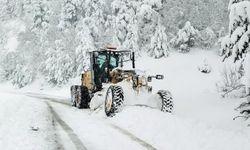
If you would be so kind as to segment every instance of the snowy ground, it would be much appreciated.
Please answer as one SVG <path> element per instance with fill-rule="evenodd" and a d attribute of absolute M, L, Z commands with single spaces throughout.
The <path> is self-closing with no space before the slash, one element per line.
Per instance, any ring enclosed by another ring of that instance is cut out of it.
<path fill-rule="evenodd" d="M 47 108 L 46 104 L 30 98 L 21 95 L 17 95 L 5 93 L 0 92 L 1 102 L 0 107 L 0 149 L 5 150 L 17 150 L 22 149 L 33 150 L 31 149 L 43 150 L 47 149 L 49 150 L 56 149 L 58 145 L 55 137 L 54 128 L 53 124 L 52 117 Z"/>
<path fill-rule="evenodd" d="M 172 115 L 161 112 L 157 110 L 144 107 L 131 106 L 125 107 L 123 111 L 114 117 L 110 118 L 105 117 L 103 110 L 92 111 L 90 110 L 79 110 L 63 104 L 52 102 L 50 104 L 63 121 L 70 127 L 86 147 L 88 149 L 140 149 L 181 150 L 247 150 L 250 146 L 250 131 L 246 121 L 240 120 L 232 120 L 238 113 L 233 109 L 242 101 L 238 99 L 221 98 L 216 91 L 215 83 L 220 79 L 220 70 L 224 67 L 215 51 L 208 51 L 194 50 L 187 54 L 173 53 L 169 58 L 156 60 L 145 56 L 139 59 L 136 63 L 137 67 L 145 70 L 150 74 L 164 74 L 166 78 L 162 81 L 153 81 L 154 92 L 160 89 L 167 89 L 172 92 L 174 99 L 174 112 Z M 67 143 L 69 137 L 65 136 L 61 129 L 60 125 L 53 125 L 53 117 L 47 105 L 41 100 L 20 95 L 29 92 L 50 95 L 56 99 L 69 99 L 69 85 L 72 83 L 76 83 L 80 80 L 71 80 L 71 83 L 63 88 L 48 88 L 46 84 L 41 85 L 39 80 L 32 85 L 20 90 L 12 89 L 8 83 L 0 84 L 0 149 L 55 149 L 55 147 L 72 149 L 72 143 Z M 203 64 L 204 58 L 211 66 L 213 71 L 209 74 L 204 74 L 198 71 L 198 66 Z M 31 127 L 40 127 L 37 132 L 32 130 Z M 142 140 L 141 144 L 136 138 Z M 123 133 L 124 130 L 130 134 Z M 148 144 L 148 148 L 145 144 Z M 121 128 L 122 130 L 116 128 Z"/>

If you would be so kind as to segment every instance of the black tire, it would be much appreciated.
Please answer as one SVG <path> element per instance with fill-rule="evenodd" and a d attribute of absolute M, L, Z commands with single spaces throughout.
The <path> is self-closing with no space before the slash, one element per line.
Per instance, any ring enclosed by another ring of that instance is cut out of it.
<path fill-rule="evenodd" d="M 160 96 L 160 98 L 162 103 L 161 110 L 161 111 L 165 112 L 172 113 L 173 109 L 173 101 L 172 94 L 168 91 L 165 90 L 161 90 L 156 93 Z"/>
<path fill-rule="evenodd" d="M 73 85 L 73 87 L 72 85 L 70 89 L 71 95 L 71 103 L 73 107 L 76 107 L 76 100 L 77 92 L 76 94 L 77 86 L 78 85 Z"/>
<path fill-rule="evenodd" d="M 89 108 L 90 97 L 88 89 L 86 86 L 74 85 L 76 86 L 72 86 L 71 89 L 71 98 L 72 106 L 79 108 Z"/>
<path fill-rule="evenodd" d="M 116 113 L 120 112 L 123 107 L 124 97 L 123 91 L 122 87 L 113 85 L 109 87 L 106 94 L 105 101 L 105 112 L 108 117 L 113 117 Z"/>

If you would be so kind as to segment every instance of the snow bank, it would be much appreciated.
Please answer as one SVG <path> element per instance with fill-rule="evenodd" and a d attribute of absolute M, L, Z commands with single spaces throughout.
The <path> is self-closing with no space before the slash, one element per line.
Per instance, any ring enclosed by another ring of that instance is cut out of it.
<path fill-rule="evenodd" d="M 160 112 L 156 110 L 152 110 L 148 108 L 140 107 L 127 107 L 115 117 L 111 119 L 112 122 L 129 131 L 133 133 L 138 137 L 143 139 L 147 142 L 155 147 L 160 150 L 166 150 L 164 149 L 173 150 L 234 150 L 238 149 L 243 150 L 248 150 L 249 144 L 249 137 L 245 134 L 240 134 L 245 130 L 231 131 L 220 129 L 213 125 L 209 125 L 203 122 L 182 118 L 176 115 L 172 115 Z M 247 130 L 247 127 L 244 128 Z"/>

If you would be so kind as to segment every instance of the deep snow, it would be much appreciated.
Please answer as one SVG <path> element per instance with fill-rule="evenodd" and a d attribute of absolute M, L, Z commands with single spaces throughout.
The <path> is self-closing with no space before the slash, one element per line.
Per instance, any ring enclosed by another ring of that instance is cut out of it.
<path fill-rule="evenodd" d="M 106 118 L 103 109 L 99 109 L 95 111 L 89 110 L 79 110 L 59 104 L 53 104 L 53 106 L 58 113 L 71 127 L 82 140 L 86 142 L 86 147 L 90 149 L 117 149 L 118 145 L 120 149 L 144 149 L 137 143 L 132 141 L 122 134 L 112 129 L 108 124 L 115 124 L 127 130 L 156 148 L 162 150 L 166 149 L 171 150 L 233 150 L 247 150 L 250 146 L 250 132 L 247 124 L 250 122 L 239 119 L 233 121 L 233 117 L 237 116 L 238 112 L 234 110 L 241 102 L 241 99 L 223 98 L 217 93 L 215 83 L 220 80 L 220 72 L 224 65 L 218 55 L 216 50 L 203 50 L 195 49 L 190 52 L 185 54 L 172 52 L 168 58 L 159 59 L 155 59 L 143 56 L 136 61 L 136 67 L 145 70 L 152 75 L 159 74 L 163 74 L 166 78 L 162 81 L 154 81 L 152 84 L 155 92 L 160 89 L 166 89 L 171 91 L 174 98 L 174 113 L 169 115 L 158 110 L 144 107 L 132 106 L 125 107 L 122 112 L 111 118 Z M 13 90 L 8 83 L 1 84 L 0 91 L 22 93 L 29 92 L 46 94 L 56 98 L 70 98 L 69 88 L 71 84 L 76 84 L 80 82 L 80 78 L 70 80 L 69 84 L 61 88 L 50 88 L 45 84 L 41 84 L 43 80 L 37 80 L 35 83 L 20 90 Z M 22 108 L 27 108 L 31 112 L 19 113 L 17 118 L 22 118 L 28 114 L 36 118 L 35 113 L 31 113 L 37 109 L 30 109 L 31 102 L 27 104 L 26 100 L 11 94 L 3 94 L 1 99 L 1 111 L 13 109 L 3 106 L 8 105 L 7 101 L 2 101 L 2 98 L 9 99 L 8 102 L 17 97 L 20 100 L 11 107 L 18 107 L 22 104 Z M 211 73 L 207 74 L 201 73 L 197 68 L 204 63 L 204 58 L 212 68 Z M 35 102 L 39 110 L 46 106 L 41 102 Z M 1 119 L 6 123 L 6 115 L 1 115 Z M 24 134 L 26 138 L 31 138 L 29 134 Z M 29 118 L 24 118 L 28 121 L 33 120 Z M 0 127 L 0 133 L 4 131 Z M 12 138 L 16 133 L 10 135 Z M 0 148 L 3 146 L 0 141 Z M 46 124 L 46 122 L 41 122 L 41 124 Z M 9 130 L 7 125 L 5 128 Z M 115 144 L 112 145 L 113 140 Z"/>

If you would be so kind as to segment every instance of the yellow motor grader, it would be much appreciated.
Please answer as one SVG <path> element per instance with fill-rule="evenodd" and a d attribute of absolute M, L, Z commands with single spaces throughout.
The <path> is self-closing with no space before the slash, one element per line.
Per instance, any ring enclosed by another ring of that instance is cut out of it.
<path fill-rule="evenodd" d="M 152 81 L 153 78 L 161 80 L 165 77 L 162 75 L 158 75 L 152 76 L 140 75 L 135 68 L 135 53 L 128 50 L 116 50 L 116 48 L 111 47 L 107 47 L 99 50 L 90 52 L 90 66 L 89 70 L 83 73 L 81 77 L 81 85 L 75 85 L 71 86 L 71 98 L 72 106 L 79 108 L 89 108 L 91 100 L 97 95 L 100 95 L 99 92 L 105 93 L 103 97 L 104 106 L 105 110 L 105 114 L 109 117 L 113 116 L 120 111 L 121 111 L 124 105 L 124 99 L 126 99 L 126 93 L 124 93 L 124 89 L 130 92 L 137 93 L 134 95 L 139 95 L 145 91 L 150 95 L 152 95 L 152 87 L 148 83 Z M 171 113 L 173 108 L 173 104 L 172 97 L 170 92 L 165 90 L 159 90 L 156 94 L 158 101 L 158 108 L 162 111 Z M 123 69 L 125 62 L 127 65 L 129 61 L 133 66 L 129 69 Z"/>

